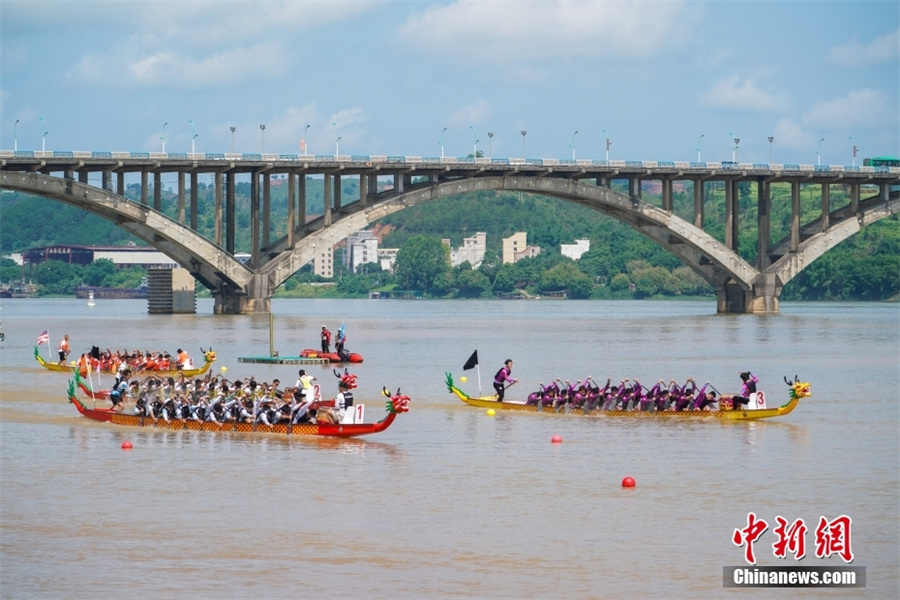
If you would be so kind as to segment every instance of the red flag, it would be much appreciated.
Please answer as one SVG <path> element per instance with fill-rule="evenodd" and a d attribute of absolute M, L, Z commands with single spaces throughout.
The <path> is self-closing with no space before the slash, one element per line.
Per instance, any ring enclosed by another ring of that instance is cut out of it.
<path fill-rule="evenodd" d="M 37 341 L 37 345 L 46 344 L 44 343 L 49 344 L 49 334 L 48 330 L 45 330 L 38 336 Z"/>

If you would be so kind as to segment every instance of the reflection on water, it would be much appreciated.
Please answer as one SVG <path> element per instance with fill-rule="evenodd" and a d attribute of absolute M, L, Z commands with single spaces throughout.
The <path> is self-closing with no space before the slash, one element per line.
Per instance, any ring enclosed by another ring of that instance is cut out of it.
<path fill-rule="evenodd" d="M 900 517 L 898 319 L 897 305 L 783 304 L 781 316 L 716 315 L 708 302 L 534 302 L 274 301 L 275 346 L 283 355 L 316 346 L 318 329 L 346 322 L 350 349 L 365 355 L 365 363 L 354 367 L 369 420 L 383 411 L 382 385 L 411 395 L 411 409 L 381 435 L 351 440 L 129 428 L 87 421 L 66 400 L 67 376 L 43 371 L 33 359 L 33 342 L 42 329 L 50 329 L 52 345 L 69 332 L 75 352 L 95 344 L 105 348 L 216 349 L 228 376 L 294 382 L 297 367 L 238 364 L 237 357 L 268 354 L 268 317 L 215 316 L 202 300 L 196 316 L 148 315 L 141 301 L 104 302 L 91 312 L 76 300 L 2 300 L 6 341 L 0 344 L 0 432 L 2 436 L 2 584 L 4 597 L 265 598 L 326 596 L 355 598 L 616 597 L 721 598 L 721 568 L 743 559 L 730 537 L 751 510 L 767 520 L 852 516 L 855 564 L 869 568 L 867 595 L 897 597 L 898 538 L 895 523 Z M 508 394 L 521 394 L 552 378 L 707 380 L 725 394 L 738 388 L 738 371 L 752 369 L 773 406 L 788 400 L 783 376 L 812 382 L 813 395 L 783 419 L 756 422 L 595 418 L 501 412 L 493 417 L 457 402 L 444 387 L 445 370 L 457 377 L 473 349 L 479 350 L 479 369 L 466 372 L 472 389 L 487 389 L 502 360 L 512 357 L 521 383 Z M 335 393 L 331 368 L 312 368 L 327 396 Z M 773 558 L 769 540 L 756 546 L 760 564 L 792 564 Z M 792 590 L 792 597 L 816 598 L 814 591 Z M 637 488 L 622 489 L 624 476 L 635 477 Z"/>

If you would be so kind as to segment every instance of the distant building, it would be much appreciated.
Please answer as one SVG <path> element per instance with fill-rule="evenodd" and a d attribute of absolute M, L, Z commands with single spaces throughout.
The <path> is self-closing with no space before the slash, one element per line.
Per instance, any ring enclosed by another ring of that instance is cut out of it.
<path fill-rule="evenodd" d="M 367 230 L 363 230 L 349 235 L 346 239 L 346 244 L 343 256 L 343 265 L 349 272 L 354 273 L 360 265 L 367 263 L 375 263 L 379 262 L 378 240 L 372 232 Z"/>
<path fill-rule="evenodd" d="M 395 248 L 378 248 L 377 253 L 379 263 L 383 271 L 393 272 L 397 254 L 399 249 Z"/>
<path fill-rule="evenodd" d="M 533 258 L 541 253 L 541 248 L 536 246 L 531 247 L 527 246 L 527 232 L 518 232 L 507 238 L 503 238 L 503 250 L 502 259 L 503 263 L 514 263 L 523 258 Z"/>
<path fill-rule="evenodd" d="M 478 232 L 473 236 L 464 239 L 462 246 L 455 249 L 451 248 L 450 257 L 452 266 L 458 266 L 464 262 L 468 261 L 473 269 L 477 269 L 483 261 L 486 249 L 486 232 Z M 443 241 L 445 245 L 450 246 L 450 240 L 444 239 Z"/>
<path fill-rule="evenodd" d="M 131 245 L 127 246 L 91 246 L 69 245 L 57 245 L 26 250 L 22 254 L 23 263 L 33 265 L 40 264 L 50 260 L 62 261 L 70 264 L 87 265 L 98 259 L 108 259 L 118 268 L 140 267 L 145 269 L 156 268 L 176 268 L 181 266 L 165 254 L 152 247 Z"/>
<path fill-rule="evenodd" d="M 313 272 L 317 275 L 326 278 L 333 278 L 333 247 L 326 245 L 320 249 L 316 248 L 313 260 Z"/>
<path fill-rule="evenodd" d="M 586 239 L 579 240 L 576 240 L 574 244 L 561 244 L 561 254 L 571 258 L 576 261 L 580 259 L 582 255 L 590 250 L 590 241 Z"/>

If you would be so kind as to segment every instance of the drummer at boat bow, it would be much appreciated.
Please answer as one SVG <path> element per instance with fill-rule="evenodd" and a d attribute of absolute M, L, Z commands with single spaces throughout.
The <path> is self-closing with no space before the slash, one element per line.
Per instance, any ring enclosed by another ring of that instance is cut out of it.
<path fill-rule="evenodd" d="M 58 347 L 59 357 L 59 365 L 65 365 L 66 360 L 70 352 L 69 341 L 69 335 L 66 333 L 60 342 Z"/>
<path fill-rule="evenodd" d="M 493 386 L 497 393 L 497 401 L 502 402 L 504 397 L 505 389 L 510 386 L 516 383 L 518 380 L 511 377 L 511 371 L 513 364 L 512 359 L 508 359 L 504 362 L 504 366 L 499 369 L 494 378 Z"/>

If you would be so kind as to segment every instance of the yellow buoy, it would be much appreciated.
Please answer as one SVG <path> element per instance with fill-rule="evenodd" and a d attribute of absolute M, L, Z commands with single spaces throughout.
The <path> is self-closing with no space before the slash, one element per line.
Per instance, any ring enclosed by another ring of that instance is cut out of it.
<path fill-rule="evenodd" d="M 488 417 L 489 416 L 495 416 L 495 414 L 496 414 L 494 409 L 488 409 L 486 413 Z"/>
<path fill-rule="evenodd" d="M 220 370 L 222 371 L 220 372 L 225 372 L 227 371 L 227 367 L 226 366 L 222 366 Z"/>
<path fill-rule="evenodd" d="M 463 376 L 460 379 L 461 382 L 463 383 L 467 382 L 467 377 Z"/>

